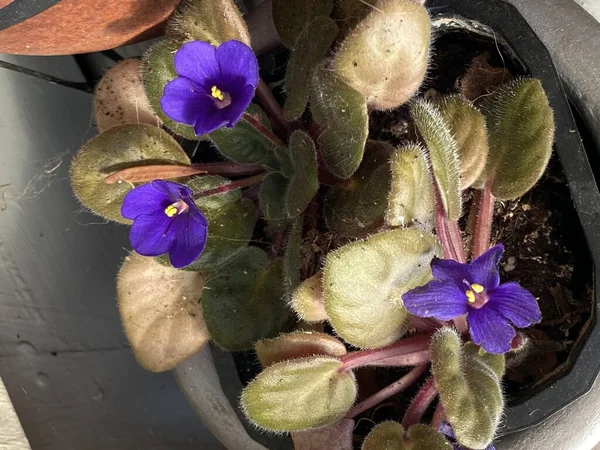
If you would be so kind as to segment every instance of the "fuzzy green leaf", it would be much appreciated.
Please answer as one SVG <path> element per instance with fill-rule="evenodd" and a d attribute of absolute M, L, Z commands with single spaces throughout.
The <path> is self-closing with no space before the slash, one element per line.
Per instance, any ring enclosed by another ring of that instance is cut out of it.
<path fill-rule="evenodd" d="M 375 426 L 367 436 L 362 445 L 361 450 L 452 450 L 452 445 L 439 433 L 433 428 L 429 426 L 418 424 L 410 427 L 405 437 L 404 429 L 400 423 L 390 421 L 386 421 Z"/>
<path fill-rule="evenodd" d="M 386 223 L 393 227 L 415 226 L 430 231 L 434 226 L 434 197 L 433 184 L 425 155 L 425 150 L 418 144 L 409 144 L 395 151 L 390 161 L 391 169 L 391 185 L 386 214 Z"/>
<path fill-rule="evenodd" d="M 514 80 L 498 89 L 485 101 L 483 108 L 489 132 L 489 156 L 479 185 L 490 184 L 492 194 L 502 200 L 514 199 L 523 195 L 536 184 L 544 172 L 551 155 L 555 129 L 552 109 L 550 108 L 546 94 L 539 80 L 527 78 Z"/>
<path fill-rule="evenodd" d="M 434 235 L 412 228 L 406 228 L 383 232 L 372 236 L 365 240 L 351 243 L 337 249 L 327 255 L 323 271 L 323 282 L 326 311 L 335 332 L 346 341 L 355 346 L 365 348 L 373 348 L 387 345 L 395 341 L 405 333 L 408 326 L 409 314 L 403 306 L 401 299 L 402 294 L 415 287 L 425 284 L 431 277 L 430 261 L 438 251 L 438 246 Z"/>
<path fill-rule="evenodd" d="M 458 150 L 456 141 L 448 124 L 444 119 L 438 108 L 426 100 L 418 99 L 411 103 L 411 111 L 412 117 L 427 147 L 433 173 L 439 189 L 443 207 L 450 219 L 457 220 L 461 215 L 462 203 L 458 165 Z"/>
<path fill-rule="evenodd" d="M 368 15 L 376 4 L 378 0 L 336 0 L 332 16 L 338 24 L 341 36 L 345 36 L 363 19 Z"/>
<path fill-rule="evenodd" d="M 126 336 L 139 363 L 145 368 L 154 372 L 160 372 L 172 369 L 176 365 L 199 351 L 210 339 L 203 317 L 201 299 L 205 277 L 202 273 L 183 271 L 157 264 L 153 259 L 133 253 L 126 257 L 117 277 L 117 296 L 119 309 Z"/>
<path fill-rule="evenodd" d="M 467 189 L 479 178 L 486 164 L 488 152 L 488 144 L 487 129 L 484 116 L 470 101 L 459 95 L 451 95 L 443 98 L 439 104 L 439 108 L 457 143 L 460 184 L 461 190 Z"/>
<path fill-rule="evenodd" d="M 203 294 L 204 318 L 211 336 L 218 345 L 232 351 L 251 349 L 256 341 L 276 335 L 289 318 L 289 311 L 283 299 L 282 280 L 282 268 L 280 262 L 268 263 L 266 252 L 255 247 L 247 247 L 234 259 L 214 273 L 206 282 Z"/>
<path fill-rule="evenodd" d="M 393 421 L 385 421 L 375 426 L 370 432 L 362 443 L 361 450 L 405 450 L 404 429 L 401 424 Z"/>
<path fill-rule="evenodd" d="M 293 49 L 297 39 L 308 24 L 319 16 L 329 16 L 333 8 L 334 0 L 274 0 L 272 8 L 275 27 L 281 40 L 288 48 Z"/>
<path fill-rule="evenodd" d="M 145 91 L 151 106 L 156 114 L 168 128 L 177 134 L 186 138 L 194 140 L 200 138 L 195 135 L 193 127 L 175 122 L 164 114 L 160 105 L 160 99 L 162 98 L 166 84 L 177 77 L 173 61 L 175 52 L 179 49 L 180 44 L 169 39 L 165 39 L 150 47 L 144 54 L 142 61 L 142 74 Z"/>
<path fill-rule="evenodd" d="M 267 159 L 274 146 L 272 142 L 259 132 L 248 122 L 243 118 L 232 128 L 223 127 L 214 131 L 209 134 L 210 139 L 222 155 L 235 162 L 252 164 L 256 163 L 260 163 Z M 264 113 L 258 106 L 251 104 L 246 112 L 252 115 L 260 120 L 262 124 L 269 123 Z"/>
<path fill-rule="evenodd" d="M 448 420 L 456 436 L 457 441 L 463 446 L 477 450 L 484 449 L 491 443 L 501 418 L 504 405 L 501 387 L 501 377 L 504 370 L 504 355 L 489 355 L 481 356 L 472 343 L 465 347 L 455 330 L 448 328 L 442 328 L 433 336 L 431 344 L 431 363 L 436 386 Z"/>
<path fill-rule="evenodd" d="M 341 371 L 342 363 L 337 358 L 318 356 L 277 363 L 268 367 L 243 389 L 241 400 L 241 407 L 249 420 L 257 426 L 271 431 L 282 432 L 295 431 L 324 426 L 341 419 L 352 406 L 358 393 L 353 373 Z"/>
<path fill-rule="evenodd" d="M 263 216 L 269 223 L 272 228 L 276 230 L 284 229 L 288 222 L 285 201 L 289 180 L 280 173 L 275 172 L 270 174 L 263 180 L 259 196 L 260 204 Z"/>
<path fill-rule="evenodd" d="M 195 40 L 205 41 L 215 46 L 232 39 L 250 45 L 250 36 L 245 22 L 234 0 L 188 0 L 182 4 L 181 8 L 177 11 L 169 21 L 167 28 L 167 35 L 181 42 Z"/>
<path fill-rule="evenodd" d="M 296 40 L 288 62 L 285 83 L 287 97 L 284 108 L 284 115 L 286 119 L 292 121 L 299 118 L 305 110 L 310 90 L 310 83 L 316 67 L 329 49 L 336 37 L 339 31 L 335 22 L 327 16 L 317 16 L 304 28 Z"/>
<path fill-rule="evenodd" d="M 271 172 L 277 172 L 287 178 L 292 178 L 295 171 L 291 153 L 289 147 L 277 146 L 273 146 L 266 158 L 261 164 Z"/>
<path fill-rule="evenodd" d="M 429 15 L 426 8 L 413 0 L 380 0 L 367 16 L 354 28 L 343 41 L 333 59 L 333 68 L 349 85 L 365 97 L 369 106 L 381 110 L 392 109 L 404 103 L 414 96 L 424 79 L 427 69 L 429 57 L 430 31 L 431 27 Z"/>
<path fill-rule="evenodd" d="M 283 260 L 284 282 L 285 295 L 286 301 L 290 302 L 293 292 L 300 283 L 302 260 L 302 244 L 303 222 L 303 217 L 299 216 L 292 222 L 287 238 L 285 248 L 285 252 Z"/>
<path fill-rule="evenodd" d="M 325 162 L 332 173 L 341 178 L 347 179 L 358 169 L 363 157 L 364 149 L 368 134 L 368 116 L 366 103 L 363 96 L 331 71 L 321 66 L 315 73 L 312 83 L 312 90 L 310 96 L 311 108 L 315 119 L 325 130 L 319 140 Z"/>
<path fill-rule="evenodd" d="M 317 192 L 319 188 L 318 173 L 318 169 L 315 146 L 309 135 L 299 129 L 293 133 L 290 139 L 290 152 L 294 166 L 294 174 L 291 178 L 287 186 L 286 195 L 286 213 L 289 218 L 296 217 L 303 212 Z"/>
<path fill-rule="evenodd" d="M 231 204 L 211 213 L 207 213 L 206 217 L 209 223 L 209 232 L 205 249 L 199 258 L 186 268 L 192 270 L 213 270 L 225 264 L 244 250 L 252 237 L 256 221 L 256 210 L 253 202 L 248 199 L 244 199 L 237 203 Z"/>
<path fill-rule="evenodd" d="M 290 305 L 299 317 L 306 322 L 320 322 L 329 319 L 325 310 L 322 282 L 322 273 L 320 272 L 303 281 L 294 291 L 292 295 Z"/>
<path fill-rule="evenodd" d="M 190 165 L 190 160 L 180 146 L 169 134 L 154 126 L 143 124 L 130 124 L 111 128 L 88 141 L 78 152 L 73 160 L 70 171 L 70 178 L 74 193 L 83 205 L 104 218 L 129 225 L 131 221 L 121 216 L 121 207 L 125 196 L 134 186 L 129 183 L 106 184 L 104 180 L 108 175 L 126 168 L 154 164 L 179 164 Z"/>
<path fill-rule="evenodd" d="M 373 141 L 368 141 L 365 148 L 365 156 L 359 168 L 354 175 L 345 182 L 334 185 L 327 193 L 324 204 L 324 215 L 328 228 L 333 232 L 340 235 L 354 237 L 363 237 L 383 224 L 391 181 L 389 159 L 393 152 L 393 148 L 385 142 Z"/>
<path fill-rule="evenodd" d="M 324 355 L 336 357 L 343 357 L 347 352 L 345 345 L 339 340 L 334 337 L 324 333 L 305 331 L 295 331 L 295 332 L 284 334 L 276 338 L 258 341 L 255 345 L 255 350 L 260 361 L 263 367 L 267 367 L 277 362 L 317 355 Z"/>

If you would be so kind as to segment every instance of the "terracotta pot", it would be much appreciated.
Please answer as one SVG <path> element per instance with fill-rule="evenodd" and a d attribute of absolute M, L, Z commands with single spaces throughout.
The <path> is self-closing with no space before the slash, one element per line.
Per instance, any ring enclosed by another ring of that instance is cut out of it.
<path fill-rule="evenodd" d="M 180 2 L 179 0 L 0 0 L 0 53 L 32 55 L 61 55 L 100 51 L 130 44 L 159 35 L 162 31 L 162 25 Z"/>

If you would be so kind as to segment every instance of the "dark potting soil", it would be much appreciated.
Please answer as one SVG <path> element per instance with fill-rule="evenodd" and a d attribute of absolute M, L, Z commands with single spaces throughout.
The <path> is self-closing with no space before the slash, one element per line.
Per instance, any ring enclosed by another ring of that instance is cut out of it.
<path fill-rule="evenodd" d="M 537 185 L 520 199 L 496 204 L 492 233 L 492 243 L 503 242 L 505 251 L 501 266 L 501 280 L 506 281 L 517 281 L 537 298 L 543 315 L 542 322 L 523 331 L 529 340 L 524 352 L 507 356 L 507 372 L 504 379 L 504 389 L 509 404 L 516 404 L 528 398 L 568 372 L 586 336 L 592 310 L 592 264 L 587 247 L 561 166 L 557 158 L 553 157 L 544 175 Z M 491 89 L 483 84 L 494 85 L 507 81 L 512 76 L 527 75 L 526 71 L 519 61 L 513 59 L 492 40 L 462 32 L 447 32 L 437 37 L 432 54 L 431 68 L 422 92 L 425 97 L 434 99 L 438 96 L 463 91 L 471 94 L 479 92 L 484 96 Z M 401 145 L 418 138 L 406 106 L 392 111 L 372 113 L 370 119 L 370 138 L 387 141 L 394 145 Z M 355 433 L 358 442 L 367 434 L 374 421 L 400 420 L 419 386 L 414 386 L 357 417 L 357 422 Z M 360 385 L 359 401 L 395 381 L 405 373 L 405 369 L 366 368 L 356 371 Z M 253 351 L 233 353 L 242 384 L 246 384 L 258 374 L 261 368 Z M 480 67 L 474 77 L 464 76 L 475 59 Z M 464 211 L 469 211 L 473 193 L 466 192 Z M 460 225 L 464 231 L 467 220 L 465 216 Z"/>

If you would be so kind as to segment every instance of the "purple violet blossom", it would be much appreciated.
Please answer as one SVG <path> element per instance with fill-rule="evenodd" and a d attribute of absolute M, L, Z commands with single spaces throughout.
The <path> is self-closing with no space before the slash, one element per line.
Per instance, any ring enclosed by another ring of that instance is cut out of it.
<path fill-rule="evenodd" d="M 444 421 L 439 426 L 437 431 L 449 440 L 452 446 L 453 446 L 453 450 L 467 450 L 459 444 L 456 441 L 455 435 L 452 428 L 448 423 Z M 496 450 L 494 446 L 490 444 L 483 450 Z"/>
<path fill-rule="evenodd" d="M 204 135 L 223 126 L 232 127 L 237 123 L 251 101 L 258 83 L 258 62 L 251 48 L 239 41 L 231 40 L 223 43 L 217 48 L 206 42 L 194 41 L 184 44 L 174 55 L 174 64 L 178 77 L 168 83 L 165 87 L 163 96 L 160 101 L 162 109 L 167 116 L 177 122 L 192 126 L 197 136 Z"/>
<path fill-rule="evenodd" d="M 489 353 L 500 354 L 508 352 L 511 348 L 510 344 L 516 333 L 514 326 L 522 328 L 541 321 L 541 313 L 536 300 L 531 293 L 515 282 L 500 283 L 498 266 L 504 247 L 500 244 L 493 247 L 467 265 L 453 260 L 443 259 L 434 259 L 431 264 L 434 279 L 425 285 L 411 290 L 402 296 L 405 308 L 412 314 L 421 317 L 432 317 L 442 320 L 450 320 L 467 313 L 470 334 L 473 341 Z"/>
<path fill-rule="evenodd" d="M 149 183 L 136 187 L 125 196 L 121 211 L 122 216 L 133 221 L 129 238 L 132 246 L 139 255 L 150 256 L 157 256 L 168 253 L 171 264 L 178 269 L 190 264 L 198 258 L 204 249 L 207 238 L 208 222 L 191 197 L 193 191 L 186 186 L 173 182 L 161 180 L 156 180 Z"/>

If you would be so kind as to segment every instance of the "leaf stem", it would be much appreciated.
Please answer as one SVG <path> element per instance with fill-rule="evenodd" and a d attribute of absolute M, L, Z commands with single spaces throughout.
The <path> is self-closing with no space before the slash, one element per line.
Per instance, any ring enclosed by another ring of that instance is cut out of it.
<path fill-rule="evenodd" d="M 443 405 L 441 401 L 439 401 L 434 412 L 433 417 L 431 422 L 431 426 L 437 430 L 441 423 L 446 419 L 445 412 Z"/>
<path fill-rule="evenodd" d="M 227 184 L 222 185 L 216 188 L 196 193 L 193 197 L 195 199 L 213 195 L 225 193 L 233 190 L 242 188 L 247 187 L 260 182 L 267 176 L 266 172 L 261 174 L 257 175 Z"/>
<path fill-rule="evenodd" d="M 203 174 L 236 175 L 250 175 L 263 172 L 264 170 L 261 166 L 252 164 L 241 164 L 230 162 L 218 162 L 212 163 L 185 165 L 161 164 L 138 166 L 124 169 L 107 176 L 103 181 L 107 184 L 112 184 L 120 182 L 139 183 L 144 182 L 148 182 L 159 179 L 170 179 Z"/>
<path fill-rule="evenodd" d="M 255 94 L 270 119 L 273 126 L 281 135 L 287 136 L 289 131 L 289 123 L 285 120 L 281 106 L 275 98 L 271 90 L 261 77 L 257 88 Z"/>
<path fill-rule="evenodd" d="M 457 221 L 453 220 L 449 220 L 446 222 L 447 230 L 456 260 L 461 263 L 466 263 L 466 256 L 464 246 L 462 240 L 461 233 Z"/>
<path fill-rule="evenodd" d="M 285 144 L 280 138 L 267 128 L 256 118 L 248 113 L 244 113 L 243 118 L 259 132 L 272 142 L 274 144 L 280 146 Z"/>
<path fill-rule="evenodd" d="M 437 395 L 437 390 L 434 383 L 434 378 L 430 377 L 421 388 L 411 403 L 406 413 L 402 422 L 402 425 L 406 431 L 412 426 L 419 423 L 424 413 L 434 399 Z"/>
<path fill-rule="evenodd" d="M 472 257 L 476 258 L 489 249 L 495 198 L 492 193 L 489 185 L 485 185 L 481 193 L 478 210 L 479 210 L 475 227 L 475 232 L 473 242 Z"/>
<path fill-rule="evenodd" d="M 346 415 L 347 418 L 353 418 L 380 403 L 384 400 L 404 390 L 415 382 L 420 378 L 427 368 L 427 364 L 422 364 L 411 369 L 408 373 L 398 380 L 367 398 L 355 405 Z"/>
<path fill-rule="evenodd" d="M 444 259 L 456 259 L 448 231 L 447 224 L 447 218 L 437 186 L 435 188 L 435 212 L 436 234 L 442 246 L 443 252 Z"/>
<path fill-rule="evenodd" d="M 431 360 L 431 354 L 429 349 L 425 350 L 409 353 L 404 355 L 394 356 L 375 361 L 370 363 L 364 364 L 364 366 L 389 366 L 398 367 L 413 366 L 427 362 Z"/>
<path fill-rule="evenodd" d="M 429 347 L 431 335 L 427 334 L 412 337 L 398 341 L 388 346 L 376 349 L 351 352 L 341 358 L 343 365 L 341 371 L 349 371 L 358 367 L 370 365 L 377 365 L 378 362 L 383 362 L 383 365 L 389 365 L 393 358 L 398 358 L 397 360 L 400 364 L 393 365 L 415 365 L 423 363 L 423 352 L 429 350 Z M 429 359 L 429 355 L 427 355 L 427 360 Z M 403 359 L 399 357 L 406 357 Z"/>
<path fill-rule="evenodd" d="M 467 251 L 469 252 L 469 256 L 472 256 L 472 250 L 477 219 L 479 206 L 481 197 L 481 190 L 473 190 L 473 197 L 471 203 L 470 209 L 468 215 L 466 230 L 466 234 L 468 237 L 469 241 L 467 244 Z"/>

